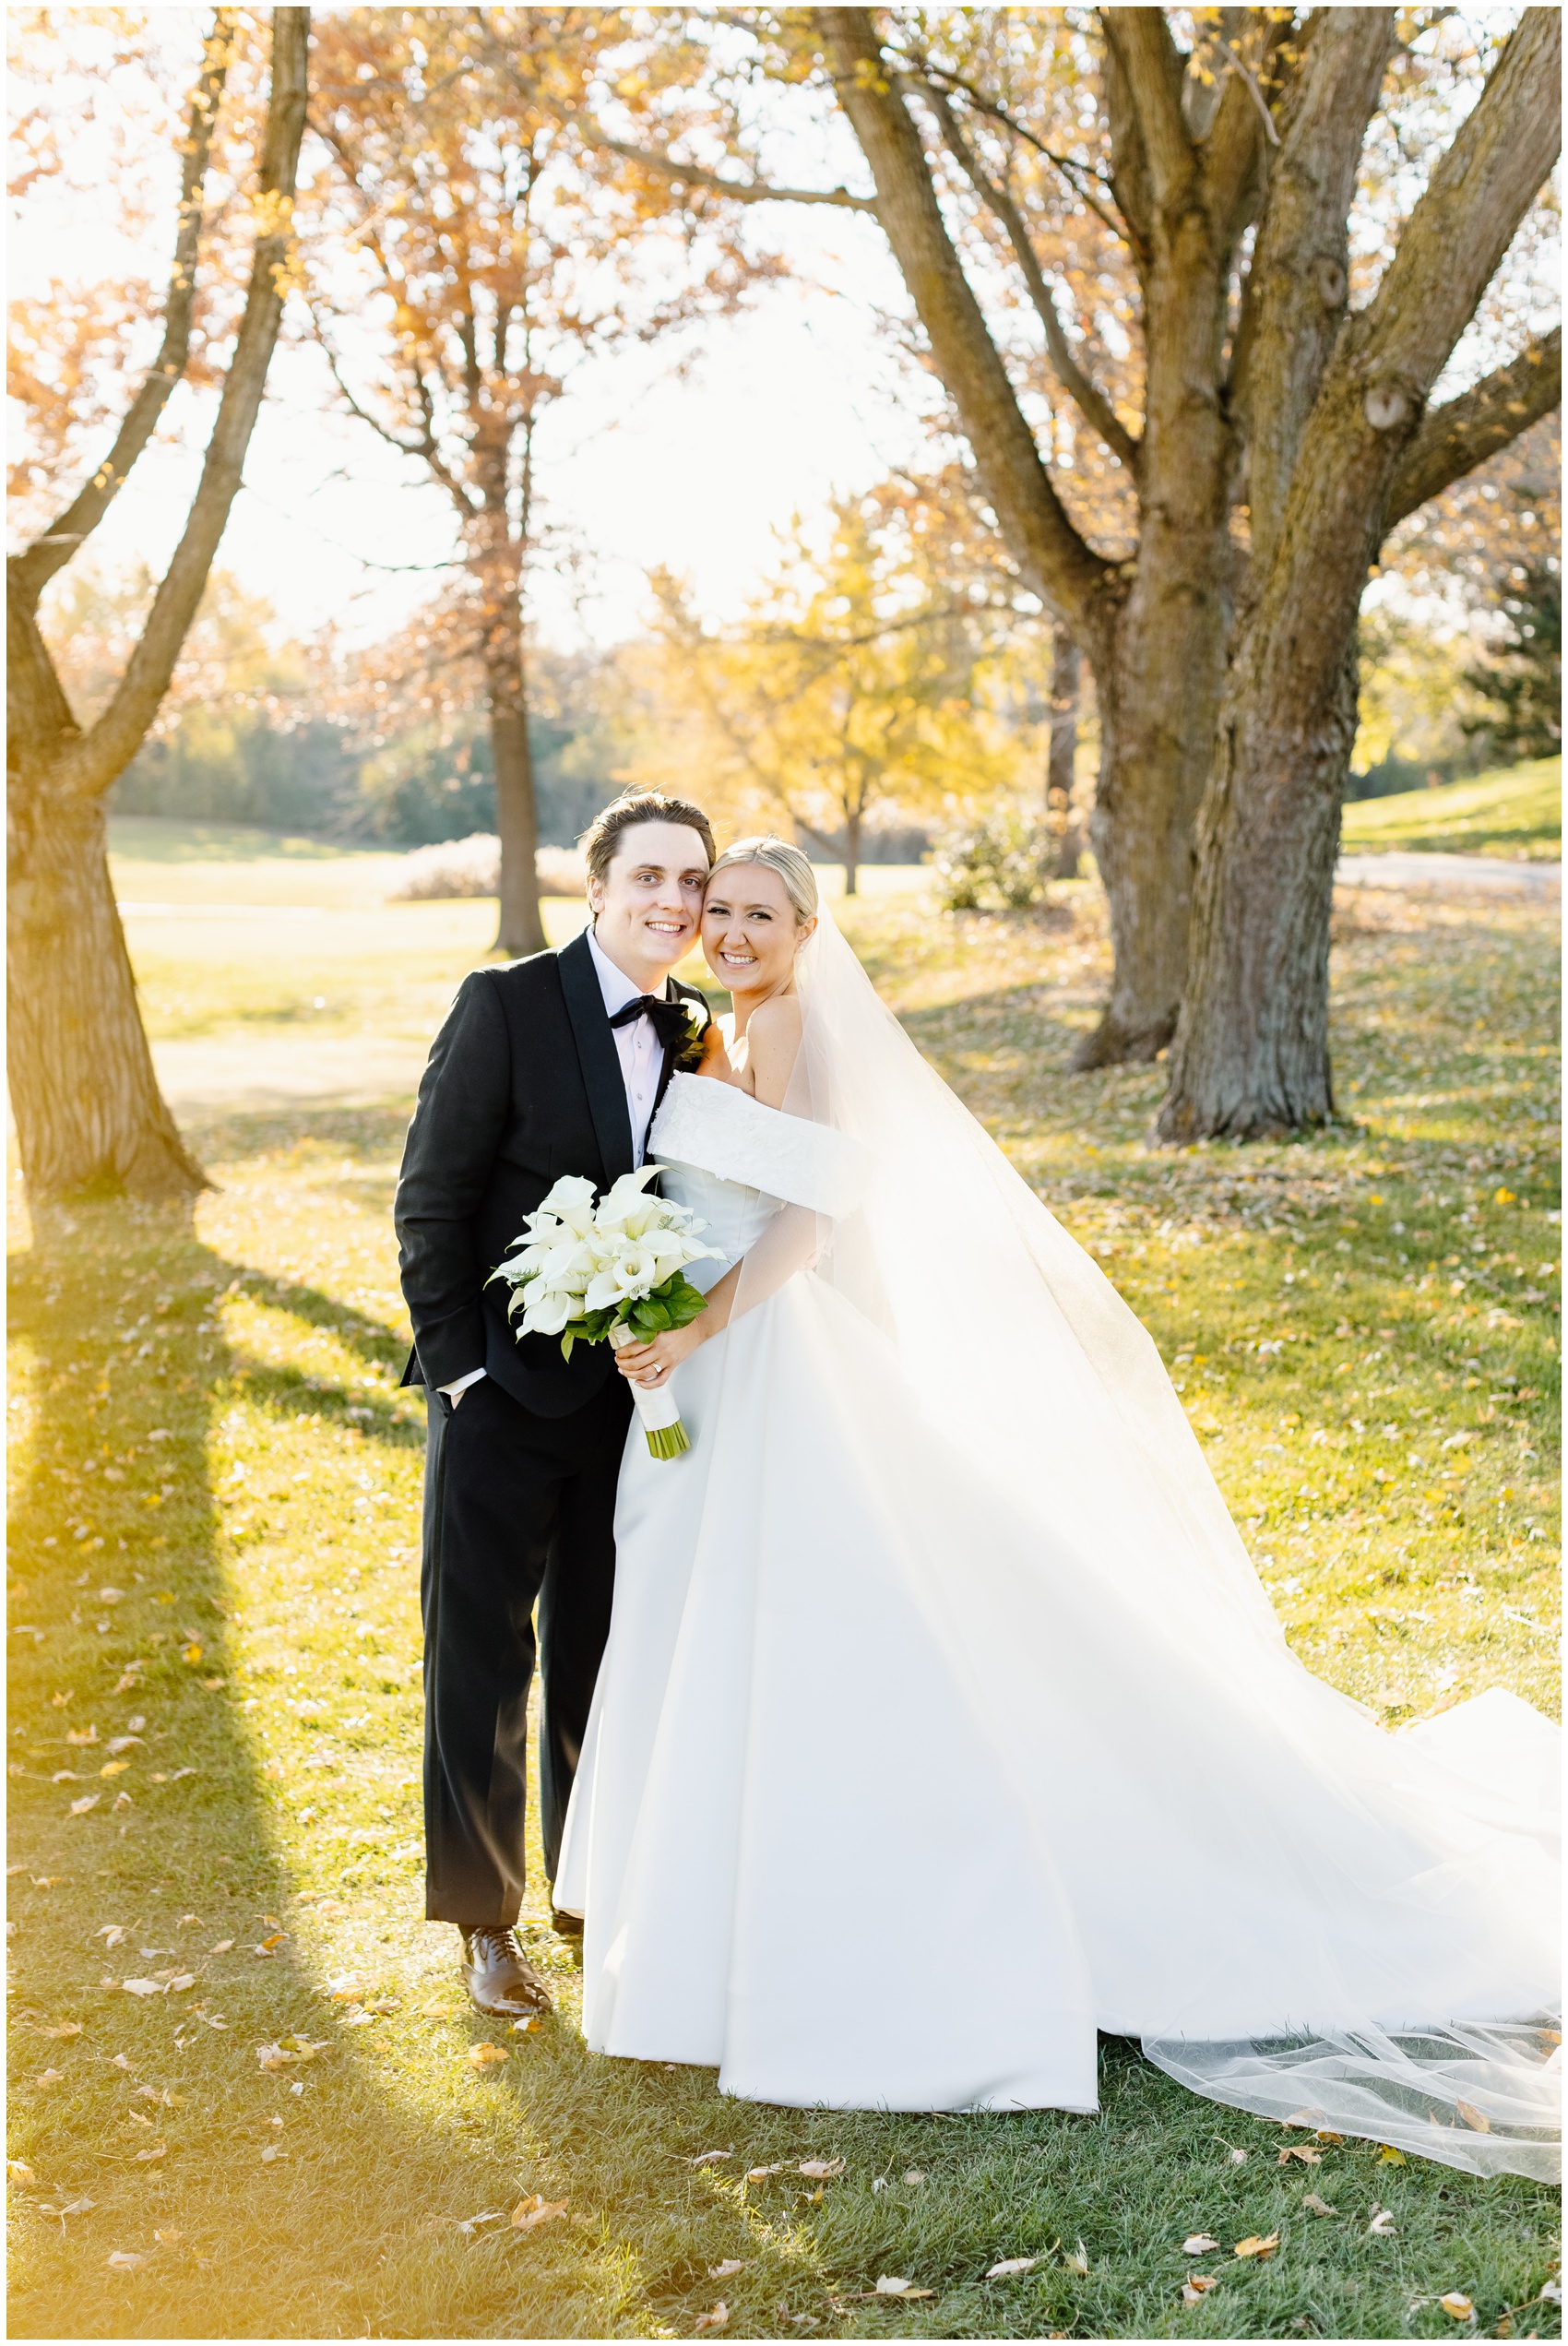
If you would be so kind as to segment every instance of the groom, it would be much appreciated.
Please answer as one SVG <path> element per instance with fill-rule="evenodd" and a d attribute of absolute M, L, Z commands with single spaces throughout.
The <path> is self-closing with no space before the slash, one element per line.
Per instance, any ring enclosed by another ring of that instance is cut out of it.
<path fill-rule="evenodd" d="M 695 942 L 714 840 L 706 816 L 690 803 L 648 792 L 622 798 L 600 815 L 584 838 L 592 925 L 562 949 L 468 975 L 434 1044 L 406 1144 L 394 1211 L 415 1346 L 402 1382 L 426 1387 L 429 1424 L 424 1495 L 426 1916 L 458 1925 L 469 1996 L 480 2011 L 507 2016 L 551 2006 L 515 1935 L 524 1884 L 527 1709 L 534 1665 L 536 1601 L 541 1674 L 539 1766 L 544 1870 L 553 1879 L 569 1795 L 611 1616 L 616 1481 L 632 1400 L 607 1344 L 576 1345 L 567 1364 L 555 1339 L 515 1336 L 503 1287 L 485 1284 L 556 1179 L 581 1174 L 602 1187 L 643 1162 L 647 1132 L 691 1029 L 676 1002 L 704 1003 L 669 975 Z"/>

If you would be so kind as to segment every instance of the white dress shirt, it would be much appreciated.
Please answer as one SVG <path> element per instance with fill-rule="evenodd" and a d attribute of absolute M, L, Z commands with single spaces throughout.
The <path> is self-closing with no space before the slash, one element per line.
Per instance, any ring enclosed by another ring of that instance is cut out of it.
<path fill-rule="evenodd" d="M 646 1136 L 651 1120 L 663 1063 L 663 1052 L 652 1021 L 646 1016 L 612 1030 L 626 1099 L 633 1146 L 634 1168 L 644 1164 Z M 588 950 L 599 980 L 607 1017 L 612 1017 L 629 1002 L 639 998 L 644 989 L 629 977 L 603 952 L 591 927 L 588 933 Z M 487 1373 L 481 1366 L 441 1388 L 456 1401 L 460 1394 Z"/>
<path fill-rule="evenodd" d="M 632 1138 L 635 1168 L 643 1165 L 647 1133 L 650 1123 L 663 1064 L 663 1051 L 651 1019 L 644 1016 L 612 1030 L 626 1097 Z M 612 1017 L 645 991 L 605 954 L 591 929 L 587 933 L 589 951 L 600 982 L 607 1017 Z"/>

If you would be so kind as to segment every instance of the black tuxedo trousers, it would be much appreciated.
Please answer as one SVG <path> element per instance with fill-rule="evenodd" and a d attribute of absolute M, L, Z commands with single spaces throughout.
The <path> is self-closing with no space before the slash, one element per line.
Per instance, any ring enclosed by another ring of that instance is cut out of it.
<path fill-rule="evenodd" d="M 581 1174 L 602 1188 L 633 1167 L 634 1149 L 620 1062 L 585 935 L 561 950 L 468 977 L 433 1047 L 405 1149 L 395 1207 L 403 1288 L 415 1336 L 404 1383 L 426 1386 L 429 1418 L 424 1515 L 426 1915 L 460 1923 L 514 1923 L 523 1897 L 528 1704 L 537 1659 L 540 1673 L 540 1804 L 545 1871 L 553 1878 L 570 1790 L 609 1626 L 614 1574 L 613 1508 L 631 1399 L 605 1345 L 577 1346 L 568 1365 L 553 1339 L 517 1339 L 505 1315 L 505 1289 L 487 1282 L 555 1179 Z M 483 1367 L 455 1405 L 437 1389 Z"/>
<path fill-rule="evenodd" d="M 523 1896 L 529 1698 L 538 1654 L 541 1675 L 538 1756 L 540 1817 L 545 1872 L 553 1878 L 570 1792 L 610 1624 L 614 1576 L 613 1517 L 617 1477 L 632 1401 L 624 1379 L 615 1375 L 570 1416 L 544 1420 L 528 1411 L 490 1376 L 467 1389 L 457 1405 L 440 1392 L 429 1395 L 422 1597 L 426 1716 L 424 1779 L 428 1918 L 461 1923 L 516 1923 Z"/>

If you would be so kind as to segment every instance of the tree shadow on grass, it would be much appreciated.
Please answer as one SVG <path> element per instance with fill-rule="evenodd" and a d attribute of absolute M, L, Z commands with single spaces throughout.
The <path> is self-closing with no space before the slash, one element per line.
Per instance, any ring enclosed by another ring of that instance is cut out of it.
<path fill-rule="evenodd" d="M 11 2150 L 37 2173 L 13 2269 L 13 2328 L 32 2335 L 628 2335 L 690 2324 L 723 2295 L 733 2336 L 798 2335 L 802 2314 L 830 2336 L 1163 2336 L 1181 2327 L 1182 2237 L 1287 2232 L 1289 2253 L 1242 2276 L 1226 2268 L 1225 2335 L 1400 2335 L 1429 2262 L 1488 2307 L 1519 2303 L 1546 2272 L 1551 2195 L 1514 2179 L 1485 2186 L 1438 2169 L 1384 2169 L 1372 2145 L 1335 2152 L 1330 2178 L 1277 2168 L 1277 2131 L 1193 2100 L 1116 2040 L 1102 2047 L 1099 2118 L 1038 2113 L 933 2117 L 780 2111 L 720 2101 L 713 2073 L 594 2058 L 572 2028 L 570 1977 L 555 1972 L 564 2015 L 524 2040 L 460 2013 L 437 2044 L 416 2043 L 402 2078 L 340 2025 L 300 1947 L 296 1881 L 225 1644 L 232 1587 L 247 1566 L 222 1529 L 208 1457 L 221 1417 L 238 1397 L 283 1421 L 348 1411 L 348 1386 L 305 1380 L 225 1342 L 213 1306 L 235 1286 L 325 1329 L 369 1365 L 393 1365 L 398 1340 L 307 1280 L 279 1280 L 197 1244 L 187 1225 L 107 1207 L 82 1213 L 18 1267 L 15 1321 L 32 1421 L 13 1527 L 21 1598 L 12 1743 L 21 2019 Z M 1397 2204 L 1409 2275 L 1364 2234 L 1372 2197 Z M 513 2197 L 538 2192 L 568 2213 L 529 2233 L 504 2221 Z M 255 2050 L 296 2036 L 331 2048 L 310 2064 L 264 2071 Z M 399 1453 L 420 1438 L 375 1398 L 360 1430 Z M 884 2272 L 912 2277 L 933 2297 L 897 2304 L 862 2296 Z M 801 1961 L 832 1962 L 831 1918 L 802 1917 Z M 1315 2179 L 1344 2215 L 1332 2233 L 1303 2216 L 1300 2193 Z M 411 1885 L 382 1877 L 355 1894 L 407 1919 Z M 1006 2285 L 983 2279 L 997 2259 L 1041 2255 L 1039 2271 Z M 100 1778 L 111 1735 L 142 1733 L 122 1776 Z M 962 1938 L 984 1920 L 911 1912 L 914 1927 Z M 507 2062 L 478 2074 L 462 2056 L 479 2040 L 507 2049 Z M 144 1999 L 100 1985 L 104 1971 L 169 1987 Z M 844 2175 L 819 2185 L 800 2162 L 842 2158 Z M 321 1119 L 313 1137 L 343 1149 L 344 1119 Z M 147 2257 L 133 2273 L 107 2272 L 112 2248 Z M 95 2207 L 63 2220 L 35 2212 L 86 2198 Z M 502 2219 L 464 2234 L 456 2221 L 490 2210 Z M 1090 2273 L 1062 2264 L 1082 2238 Z M 78 2037 L 33 2035 L 75 2020 Z M 745 2185 L 749 2166 L 782 2171 Z"/>
<path fill-rule="evenodd" d="M 198 1243 L 186 1218 L 115 1205 L 53 1216 L 45 1241 L 13 1261 L 11 1324 L 22 1413 L 11 1522 L 13 1642 L 9 1745 L 16 1975 L 10 2150 L 37 2179 L 18 2193 L 11 2274 L 13 2332 L 35 2335 L 314 2335 L 399 2324 L 399 2310 L 370 2277 L 444 2209 L 470 2212 L 494 2186 L 494 2145 L 469 2138 L 462 2105 L 424 2113 L 387 2093 L 301 1957 L 296 1882 L 228 1638 L 233 1586 L 246 1566 L 222 1524 L 208 1459 L 218 1423 L 234 1399 L 292 1401 L 223 1340 L 215 1304 L 246 1270 Z M 419 2332 L 465 2334 L 477 2326 L 448 2220 L 421 2241 Z M 319 1290 L 299 1288 L 289 1308 L 341 1313 Z M 264 2066 L 257 2047 L 327 2050 Z M 372 1435 L 405 1446 L 410 1436 L 377 1411 Z M 359 1339 L 378 1361 L 391 1339 Z M 111 2251 L 143 2260 L 112 2271 Z"/>

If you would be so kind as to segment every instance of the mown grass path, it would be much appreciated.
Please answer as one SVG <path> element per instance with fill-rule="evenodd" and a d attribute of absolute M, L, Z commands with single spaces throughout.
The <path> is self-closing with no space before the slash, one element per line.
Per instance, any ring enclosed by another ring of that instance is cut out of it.
<path fill-rule="evenodd" d="M 1463 2292 L 1484 2334 L 1555 2335 L 1555 2194 L 1286 2134 L 1185 2096 L 1117 2040 L 1103 2045 L 1101 2115 L 821 2116 L 719 2102 L 710 2074 L 589 2060 L 573 2029 L 576 1973 L 534 1909 L 529 1929 L 561 1997 L 558 2019 L 523 2036 L 469 2015 L 452 1973 L 452 1936 L 420 1921 L 418 1535 L 423 1421 L 397 1386 L 404 1342 L 388 1216 L 403 1110 L 218 1122 L 196 1136 L 220 1185 L 188 1225 L 114 1208 L 84 1209 L 13 1260 L 11 1911 L 15 1925 L 10 2122 L 13 2334 L 63 2336 L 687 2336 L 721 2302 L 731 2336 L 1392 2337 L 1455 2332 L 1443 2292 Z M 859 948 L 912 1032 L 1154 1329 L 1300 1653 L 1395 1723 L 1495 1683 L 1553 1702 L 1557 1369 L 1554 938 L 1542 914 L 1360 899 L 1336 951 L 1336 1055 L 1349 1126 L 1297 1147 L 1145 1153 L 1158 1068 L 1067 1078 L 1064 1065 L 1103 983 L 1104 939 L 1089 892 L 1063 889 L 1043 920 L 934 921 L 911 896 L 850 911 Z M 800 1962 L 832 1967 L 837 1917 L 827 1905 L 800 1915 Z M 910 1927 L 969 1943 L 986 1917 L 931 1911 L 912 1894 Z M 564 2211 L 526 2230 L 508 2218 L 535 2195 Z M 885 2275 L 932 2292 L 902 2303 L 866 2294 Z M 1272 2256 L 1237 2259 L 1235 2243 L 1278 2233 Z M 992 2263 L 1028 2257 L 1032 2271 L 989 2281 Z M 1192 2271 L 1219 2286 L 1184 2305 Z"/>

